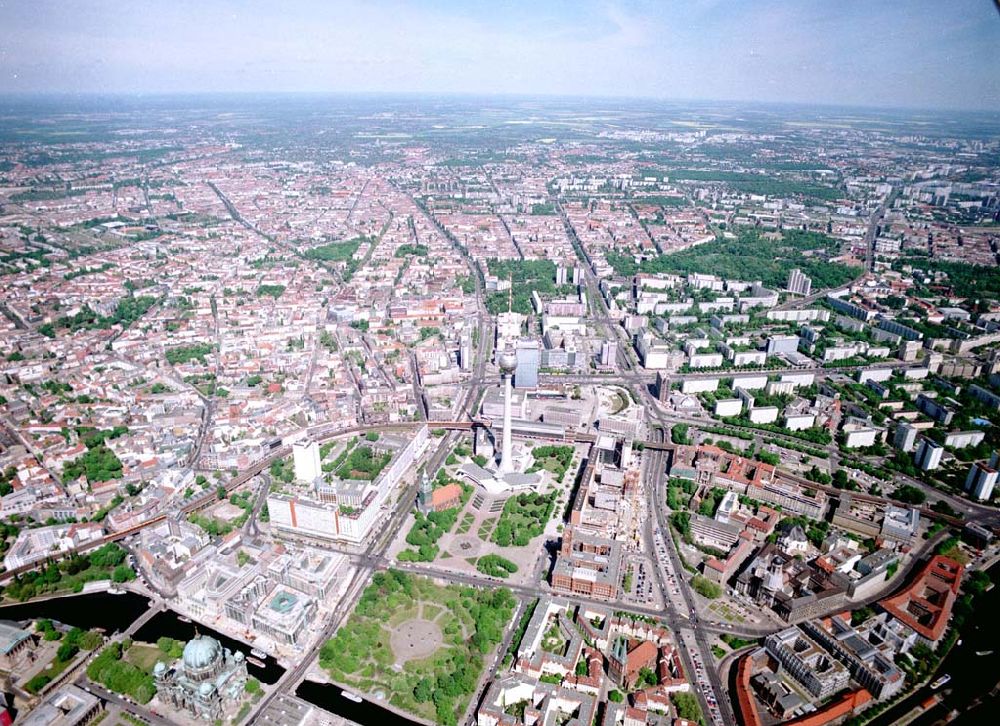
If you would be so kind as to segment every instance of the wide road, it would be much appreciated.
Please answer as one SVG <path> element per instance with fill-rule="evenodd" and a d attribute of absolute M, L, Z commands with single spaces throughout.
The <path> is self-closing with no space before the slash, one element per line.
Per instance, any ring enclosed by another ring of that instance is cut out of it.
<path fill-rule="evenodd" d="M 90 692 L 107 703 L 112 703 L 116 705 L 123 711 L 139 718 L 152 726 L 176 726 L 175 722 L 166 718 L 131 700 L 108 690 L 103 687 L 88 680 L 82 673 L 76 680 L 76 685 Z"/>
<path fill-rule="evenodd" d="M 731 726 L 737 722 L 730 709 L 726 690 L 714 667 L 714 657 L 707 636 L 707 628 L 699 622 L 696 603 L 684 575 L 684 570 L 669 529 L 666 512 L 665 461 L 662 462 L 663 452 L 655 452 L 656 456 L 661 457 L 655 468 L 657 473 L 647 490 L 649 497 L 649 510 L 656 518 L 656 530 L 653 540 L 661 553 L 666 553 L 667 557 L 655 557 L 660 572 L 658 580 L 664 599 L 676 622 L 682 613 L 688 618 L 687 624 L 678 628 L 681 650 L 689 676 L 698 686 L 697 691 L 703 712 L 716 724 Z M 665 581 L 670 581 L 679 594 L 681 600 L 671 599 Z M 699 663 L 691 663 L 696 654 Z"/>
<path fill-rule="evenodd" d="M 385 562 L 385 555 L 393 539 L 412 509 L 419 486 L 419 481 L 416 476 L 412 485 L 405 489 L 398 499 L 391 515 L 385 518 L 376 533 L 368 539 L 368 544 L 357 559 L 357 569 L 344 595 L 314 644 L 294 668 L 290 669 L 257 705 L 245 721 L 249 724 L 277 695 L 294 690 L 303 678 L 325 642 L 334 635 L 350 614 L 373 572 Z M 479 340 L 474 376 L 468 383 L 460 408 L 469 413 L 477 402 L 483 387 L 482 380 L 492 341 L 488 336 L 488 318 L 482 305 L 482 294 L 476 294 L 480 302 L 477 318 Z M 456 435 L 454 431 L 449 431 L 437 441 L 437 445 L 424 464 L 428 476 L 434 475 L 453 448 Z M 478 271 L 472 268 L 472 261 L 468 260 L 476 283 L 477 293 L 481 293 Z M 437 223 L 432 217 L 427 216 L 432 223 Z M 451 238 L 442 228 L 442 233 Z"/>

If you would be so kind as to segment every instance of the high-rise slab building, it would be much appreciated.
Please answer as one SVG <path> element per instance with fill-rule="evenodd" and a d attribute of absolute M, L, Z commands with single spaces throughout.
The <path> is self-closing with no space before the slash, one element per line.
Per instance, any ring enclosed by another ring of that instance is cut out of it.
<path fill-rule="evenodd" d="M 292 447 L 294 471 L 296 479 L 303 482 L 311 483 L 320 476 L 322 472 L 319 448 L 319 443 L 308 439 L 302 439 L 294 443 Z"/>
<path fill-rule="evenodd" d="M 618 342 L 614 340 L 603 341 L 601 348 L 601 358 L 600 356 L 601 365 L 605 367 L 610 367 L 615 365 L 617 358 L 618 346 Z"/>
<path fill-rule="evenodd" d="M 812 281 L 808 276 L 803 273 L 799 269 L 795 268 L 790 271 L 787 287 L 787 291 L 798 295 L 807 296 L 810 294 Z"/>
<path fill-rule="evenodd" d="M 903 422 L 897 427 L 893 442 L 894 446 L 904 452 L 910 452 L 914 450 L 919 430 L 914 426 L 906 422 Z"/>
<path fill-rule="evenodd" d="M 519 340 L 515 348 L 516 366 L 514 374 L 514 385 L 520 389 L 526 389 L 537 388 L 541 354 L 540 346 L 537 340 Z"/>
<path fill-rule="evenodd" d="M 997 470 L 982 462 L 979 462 L 972 465 L 966 478 L 965 483 L 965 490 L 973 497 L 980 501 L 984 501 L 990 499 L 998 479 L 998 474 Z"/>
<path fill-rule="evenodd" d="M 933 470 L 939 468 L 944 451 L 944 447 L 936 442 L 928 438 L 924 438 L 921 442 L 917 450 L 915 457 L 915 462 L 922 470 L 927 471 Z"/>

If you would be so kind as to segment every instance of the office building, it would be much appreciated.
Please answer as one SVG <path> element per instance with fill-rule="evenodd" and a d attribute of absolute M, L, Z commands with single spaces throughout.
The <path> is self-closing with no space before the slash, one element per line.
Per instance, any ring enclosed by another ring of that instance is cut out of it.
<path fill-rule="evenodd" d="M 421 426 L 410 440 L 385 433 L 375 442 L 361 444 L 377 454 L 391 454 L 390 461 L 373 481 L 334 478 L 329 483 L 320 478 L 310 484 L 289 485 L 268 494 L 267 502 L 272 533 L 323 539 L 341 540 L 357 543 L 363 541 L 383 514 L 384 510 L 397 486 L 427 446 L 429 435 L 427 426 Z M 513 371 L 513 356 L 509 357 Z"/>
<path fill-rule="evenodd" d="M 540 347 L 538 341 L 532 340 L 518 340 L 515 351 L 516 363 L 513 382 L 516 387 L 522 389 L 530 389 L 537 388 L 540 363 Z"/>
<path fill-rule="evenodd" d="M 473 347 L 470 335 L 464 335 L 461 337 L 458 355 L 458 360 L 461 370 L 466 371 L 472 370 L 474 360 L 473 355 Z"/>
<path fill-rule="evenodd" d="M 850 680 L 850 673 L 844 665 L 832 657 L 811 638 L 797 627 L 792 627 L 770 635 L 765 640 L 765 650 L 814 698 L 820 700 L 827 698 L 846 688 Z"/>
<path fill-rule="evenodd" d="M 616 364 L 618 349 L 618 342 L 614 340 L 603 341 L 601 348 L 600 362 L 602 367 L 612 367 Z"/>
<path fill-rule="evenodd" d="M 661 371 L 657 371 L 656 377 L 655 388 L 656 397 L 659 402 L 665 402 L 669 399 L 671 387 L 670 386 L 670 377 Z"/>
<path fill-rule="evenodd" d="M 797 352 L 800 338 L 796 335 L 774 335 L 767 338 L 766 355 L 769 356 Z"/>
<path fill-rule="evenodd" d="M 252 617 L 252 627 L 254 631 L 268 636 L 276 642 L 288 645 L 296 645 L 301 641 L 316 613 L 316 602 L 311 598 L 279 586 L 265 598 Z"/>
<path fill-rule="evenodd" d="M 946 631 L 961 583 L 964 566 L 956 561 L 936 554 L 903 591 L 880 601 L 881 608 L 915 632 L 920 640 L 932 648 L 936 647 Z"/>
<path fill-rule="evenodd" d="M 303 439 L 295 442 L 292 447 L 294 471 L 296 479 L 305 483 L 311 483 L 321 476 L 322 472 L 321 461 L 318 442 L 307 439 Z"/>
<path fill-rule="evenodd" d="M 856 630 L 847 622 L 837 616 L 825 620 L 805 622 L 802 628 L 813 640 L 821 645 L 849 669 L 852 678 L 879 700 L 891 698 L 902 690 L 905 682 L 905 674 L 893 663 L 893 650 L 881 651 L 878 646 L 884 646 L 883 633 L 873 629 L 866 629 L 868 637 Z"/>

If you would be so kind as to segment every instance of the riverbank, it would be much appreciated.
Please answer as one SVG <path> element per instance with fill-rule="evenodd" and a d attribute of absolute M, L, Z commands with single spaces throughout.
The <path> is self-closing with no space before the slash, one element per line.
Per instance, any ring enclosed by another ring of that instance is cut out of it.
<path fill-rule="evenodd" d="M 897 704 L 868 722 L 872 726 L 889 726 L 913 711 L 920 705 L 934 696 L 940 696 L 939 702 L 919 715 L 910 722 L 913 726 L 931 726 L 955 709 L 960 714 L 956 723 L 977 721 L 969 712 L 975 709 L 978 717 L 1000 703 L 994 690 L 1000 678 L 996 665 L 1000 652 L 1000 620 L 992 615 L 1000 610 L 1000 587 L 996 586 L 1000 573 L 1000 564 L 994 564 L 987 572 L 994 586 L 976 598 L 975 609 L 980 617 L 970 617 L 960 631 L 954 645 L 943 657 L 936 670 L 927 676 L 927 682 Z M 946 673 L 952 677 L 947 687 L 937 691 L 931 689 L 929 683 Z"/>
<path fill-rule="evenodd" d="M 105 591 L 87 594 L 56 596 L 0 607 L 0 620 L 28 621 L 46 618 L 86 630 L 99 629 L 109 636 L 125 632 L 139 619 L 148 613 L 153 602 L 149 597 L 132 592 L 117 594 Z M 154 615 L 133 634 L 134 639 L 155 644 L 160 637 L 168 637 L 184 642 L 194 638 L 196 633 L 213 637 L 229 649 L 242 651 L 248 656 L 253 646 L 195 621 L 184 622 L 178 613 L 165 608 Z M 248 661 L 248 672 L 266 685 L 275 683 L 285 671 L 272 655 L 261 659 L 263 666 L 258 666 Z"/>
<path fill-rule="evenodd" d="M 151 599 L 133 592 L 118 594 L 103 591 L 91 593 L 52 595 L 25 602 L 0 606 L 0 619 L 18 621 L 33 620 L 47 618 L 86 630 L 99 628 L 109 635 L 124 630 L 150 608 Z"/>

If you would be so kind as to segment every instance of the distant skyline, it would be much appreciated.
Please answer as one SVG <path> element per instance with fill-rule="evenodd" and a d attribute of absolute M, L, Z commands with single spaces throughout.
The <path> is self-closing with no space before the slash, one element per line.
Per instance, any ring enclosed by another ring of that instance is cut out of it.
<path fill-rule="evenodd" d="M 692 0 L 683 3 L 670 0 L 512 0 L 508 2 L 369 0 L 287 0 L 282 2 L 211 0 L 111 2 L 107 0 L 0 2 L 0 93 L 377 92 L 597 96 L 666 99 L 719 100 L 1000 111 L 1000 14 L 991 0 L 906 0 L 902 2 L 843 0 Z"/>

